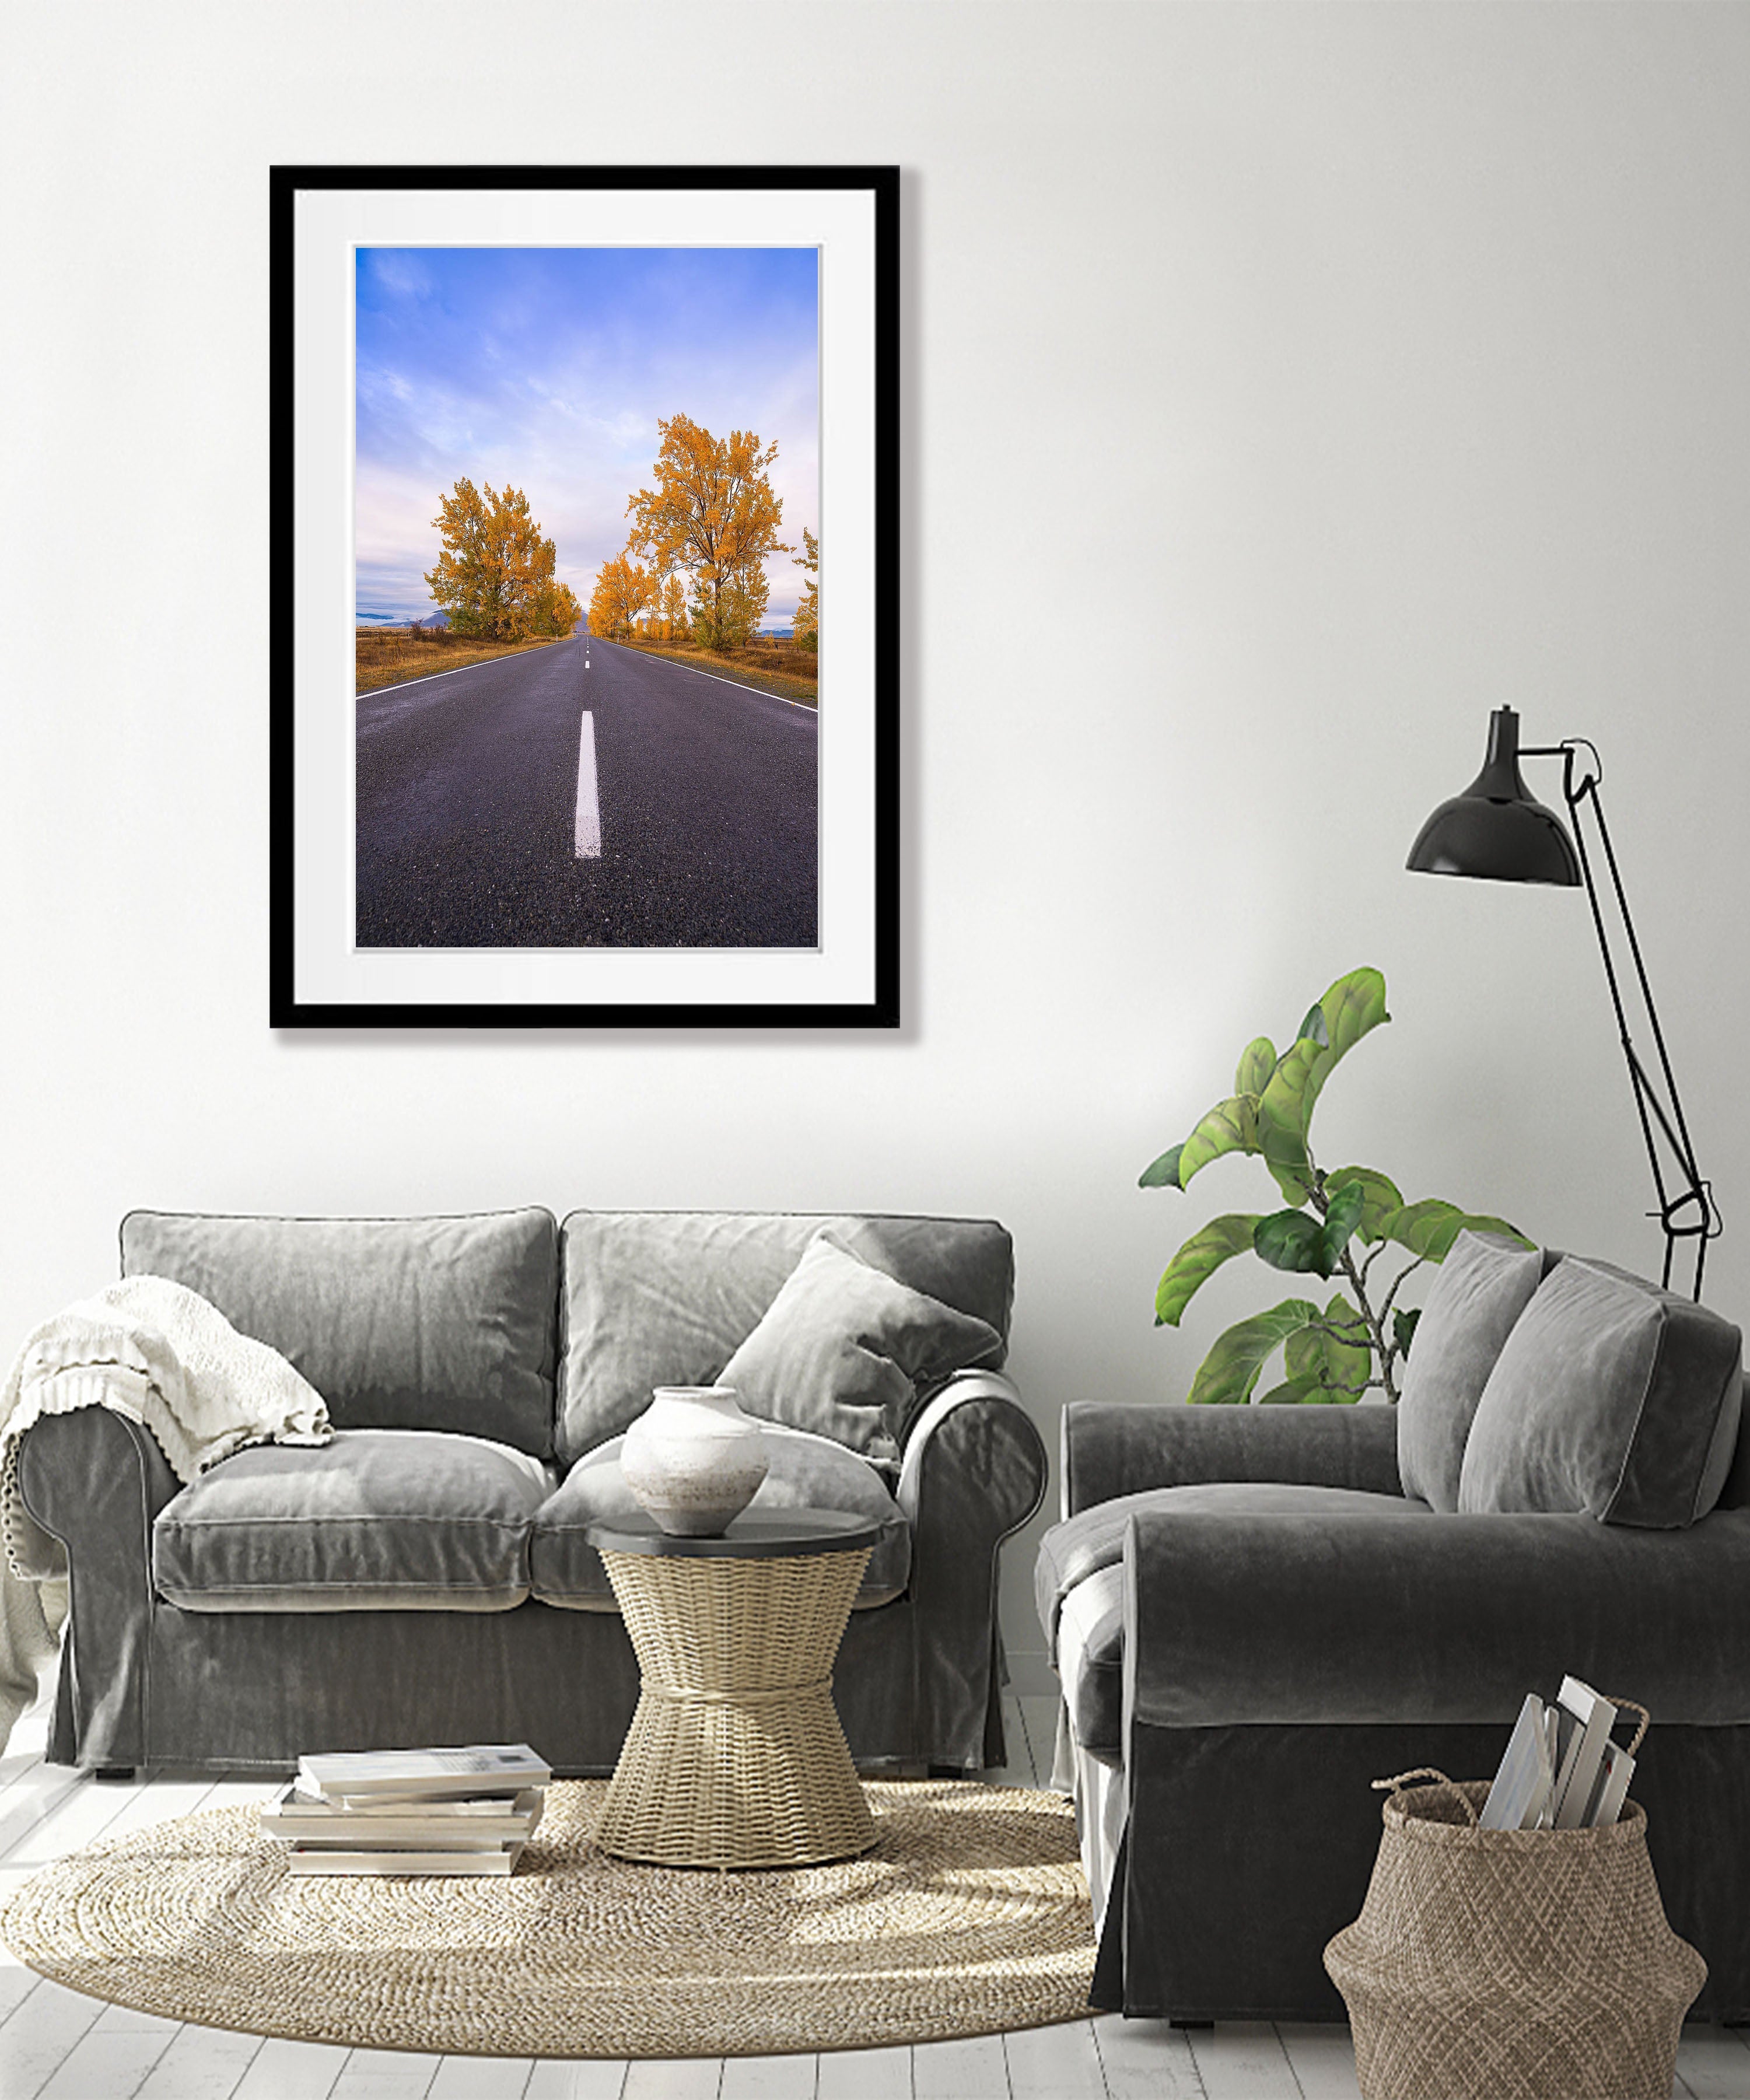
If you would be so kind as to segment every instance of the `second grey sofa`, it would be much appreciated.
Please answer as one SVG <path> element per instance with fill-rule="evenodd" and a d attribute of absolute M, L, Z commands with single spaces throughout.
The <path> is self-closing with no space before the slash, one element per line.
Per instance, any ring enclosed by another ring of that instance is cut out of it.
<path fill-rule="evenodd" d="M 709 1383 L 755 1329 L 822 1227 L 867 1265 L 995 1335 L 976 1369 L 941 1365 L 918 1392 L 893 1451 L 853 1452 L 823 1436 L 780 1427 L 760 1507 L 819 1503 L 871 1515 L 884 1529 L 840 1652 L 835 1694 L 855 1758 L 970 1770 L 1003 1761 L 995 1564 L 1001 1542 L 1038 1507 L 1047 1469 L 1039 1436 L 1000 1371 L 1012 1294 L 1012 1247 L 1000 1225 L 967 1220 L 684 1213 L 550 1214 L 532 1210 L 465 1218 L 300 1220 L 134 1212 L 121 1228 L 123 1273 L 165 1275 L 209 1298 L 238 1328 L 287 1354 L 325 1398 L 337 1434 L 327 1447 L 259 1446 L 240 1452 L 185 1488 L 139 1424 L 104 1406 L 42 1419 L 23 1440 L 19 1481 L 28 1511 L 67 1548 L 72 1599 L 50 1757 L 86 1766 L 288 1767 L 308 1750 L 526 1739 L 564 1774 L 611 1771 L 637 1695 L 637 1668 L 583 1523 L 623 1494 L 611 1452 L 655 1384 Z"/>
<path fill-rule="evenodd" d="M 1102 1930 L 1095 2002 L 1132 2014 L 1185 2021 L 1342 2019 L 1345 2009 L 1320 1961 L 1325 1943 L 1359 1913 L 1380 1841 L 1379 1778 L 1426 1765 L 1468 1780 L 1492 1772 L 1527 1691 L 1553 1698 L 1566 1674 L 1645 1704 L 1654 1717 L 1633 1784 L 1671 1924 L 1710 1965 L 1697 2014 L 1741 2023 L 1750 2011 L 1750 1436 L 1741 1428 L 1742 1335 L 1729 1321 L 1601 1263 L 1461 1239 L 1430 1293 L 1398 1407 L 1071 1405 L 1064 1418 L 1064 1520 L 1045 1536 L 1036 1565 L 1036 1597 L 1064 1689 L 1063 1776 L 1073 1782 Z"/>

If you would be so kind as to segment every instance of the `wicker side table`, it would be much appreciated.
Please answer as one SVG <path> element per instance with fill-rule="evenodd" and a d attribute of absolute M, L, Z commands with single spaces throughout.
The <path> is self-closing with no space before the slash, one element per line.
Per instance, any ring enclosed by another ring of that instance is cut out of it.
<path fill-rule="evenodd" d="M 596 1522 L 585 1534 L 602 1554 L 642 1673 L 640 1697 L 608 1793 L 595 1842 L 620 1858 L 672 1866 L 784 1868 L 847 1857 L 869 1849 L 875 1833 L 831 1696 L 832 1664 L 878 1529 L 861 1519 L 833 1512 L 800 1511 L 737 1517 L 721 1538 L 673 1538 L 648 1519 Z"/>

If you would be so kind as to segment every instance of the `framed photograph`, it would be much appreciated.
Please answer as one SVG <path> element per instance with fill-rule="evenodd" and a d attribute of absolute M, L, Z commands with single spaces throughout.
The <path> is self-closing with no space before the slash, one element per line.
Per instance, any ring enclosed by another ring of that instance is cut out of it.
<path fill-rule="evenodd" d="M 896 1026 L 898 1022 L 898 177 L 895 168 L 329 168 L 271 170 L 271 1023 L 276 1026 Z"/>

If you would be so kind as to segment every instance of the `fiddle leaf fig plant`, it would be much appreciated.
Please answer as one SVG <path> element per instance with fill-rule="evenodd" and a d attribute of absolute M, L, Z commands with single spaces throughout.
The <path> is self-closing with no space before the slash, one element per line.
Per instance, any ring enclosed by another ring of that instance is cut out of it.
<path fill-rule="evenodd" d="M 1293 1042 L 1279 1055 L 1269 1038 L 1259 1037 L 1241 1052 L 1232 1096 L 1206 1112 L 1185 1140 L 1162 1154 L 1139 1176 L 1140 1187 L 1185 1189 L 1204 1167 L 1232 1152 L 1261 1157 L 1285 1204 L 1267 1213 L 1226 1213 L 1200 1228 L 1179 1248 L 1161 1278 L 1156 1297 L 1156 1323 L 1176 1326 L 1201 1285 L 1230 1260 L 1250 1251 L 1275 1270 L 1342 1284 L 1329 1298 L 1292 1297 L 1229 1328 L 1215 1342 L 1195 1375 L 1188 1398 L 1192 1403 L 1250 1404 L 1267 1363 L 1281 1350 L 1284 1375 L 1257 1403 L 1350 1403 L 1375 1390 L 1395 1401 L 1419 1314 L 1395 1304 L 1400 1287 L 1417 1267 L 1442 1261 L 1460 1232 L 1469 1228 L 1531 1243 L 1505 1220 L 1433 1198 L 1406 1204 L 1395 1183 L 1378 1169 L 1353 1164 L 1327 1171 L 1318 1165 L 1310 1141 L 1312 1114 L 1331 1071 L 1368 1035 L 1390 1019 L 1382 974 L 1367 967 L 1341 977 L 1307 1013 Z"/>

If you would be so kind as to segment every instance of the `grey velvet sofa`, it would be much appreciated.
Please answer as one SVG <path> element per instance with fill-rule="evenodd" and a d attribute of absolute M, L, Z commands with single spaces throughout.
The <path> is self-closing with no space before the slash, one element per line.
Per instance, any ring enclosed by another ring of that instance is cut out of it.
<path fill-rule="evenodd" d="M 1429 1299 L 1398 1408 L 1072 1405 L 1063 1422 L 1063 1521 L 1046 1535 L 1036 1564 L 1036 1596 L 1064 1688 L 1059 1772 L 1074 1789 L 1102 1927 L 1095 2005 L 1180 2022 L 1344 2018 L 1320 1951 L 1359 1912 L 1381 1836 L 1376 1778 L 1429 1764 L 1460 1778 L 1492 1773 L 1527 1691 L 1554 1696 L 1564 1673 L 1646 1704 L 1654 1717 L 1633 1783 L 1670 1921 L 1709 1963 L 1697 2016 L 1750 2022 L 1750 1434 L 1741 1436 L 1742 1339 L 1735 1326 L 1602 1264 L 1460 1245 Z"/>
<path fill-rule="evenodd" d="M 324 1396 L 337 1434 L 324 1448 L 263 1445 L 239 1452 L 185 1489 L 136 1423 L 104 1406 L 41 1419 L 22 1441 L 19 1485 L 28 1511 L 67 1548 L 71 1605 L 49 1756 L 87 1767 L 285 1767 L 311 1749 L 527 1739 L 563 1774 L 611 1771 L 637 1697 L 637 1670 L 599 1559 L 582 1536 L 588 1516 L 630 1506 L 611 1454 L 655 1384 L 710 1383 L 761 1321 L 822 1227 L 866 1266 L 921 1293 L 994 1343 L 972 1371 L 946 1367 L 919 1389 L 891 1454 L 861 1454 L 795 1428 L 778 1428 L 761 1507 L 814 1502 L 864 1511 L 884 1528 L 839 1656 L 835 1694 L 855 1758 L 965 1770 L 1003 1761 L 995 1567 L 1000 1543 L 1038 1507 L 1047 1467 L 1038 1435 L 1000 1371 L 1014 1282 L 1010 1238 L 998 1224 L 958 1219 L 576 1211 L 563 1221 L 536 1210 L 464 1218 L 299 1220 L 132 1213 L 121 1229 L 123 1273 L 166 1275 L 209 1298 L 239 1329 L 284 1352 Z"/>

